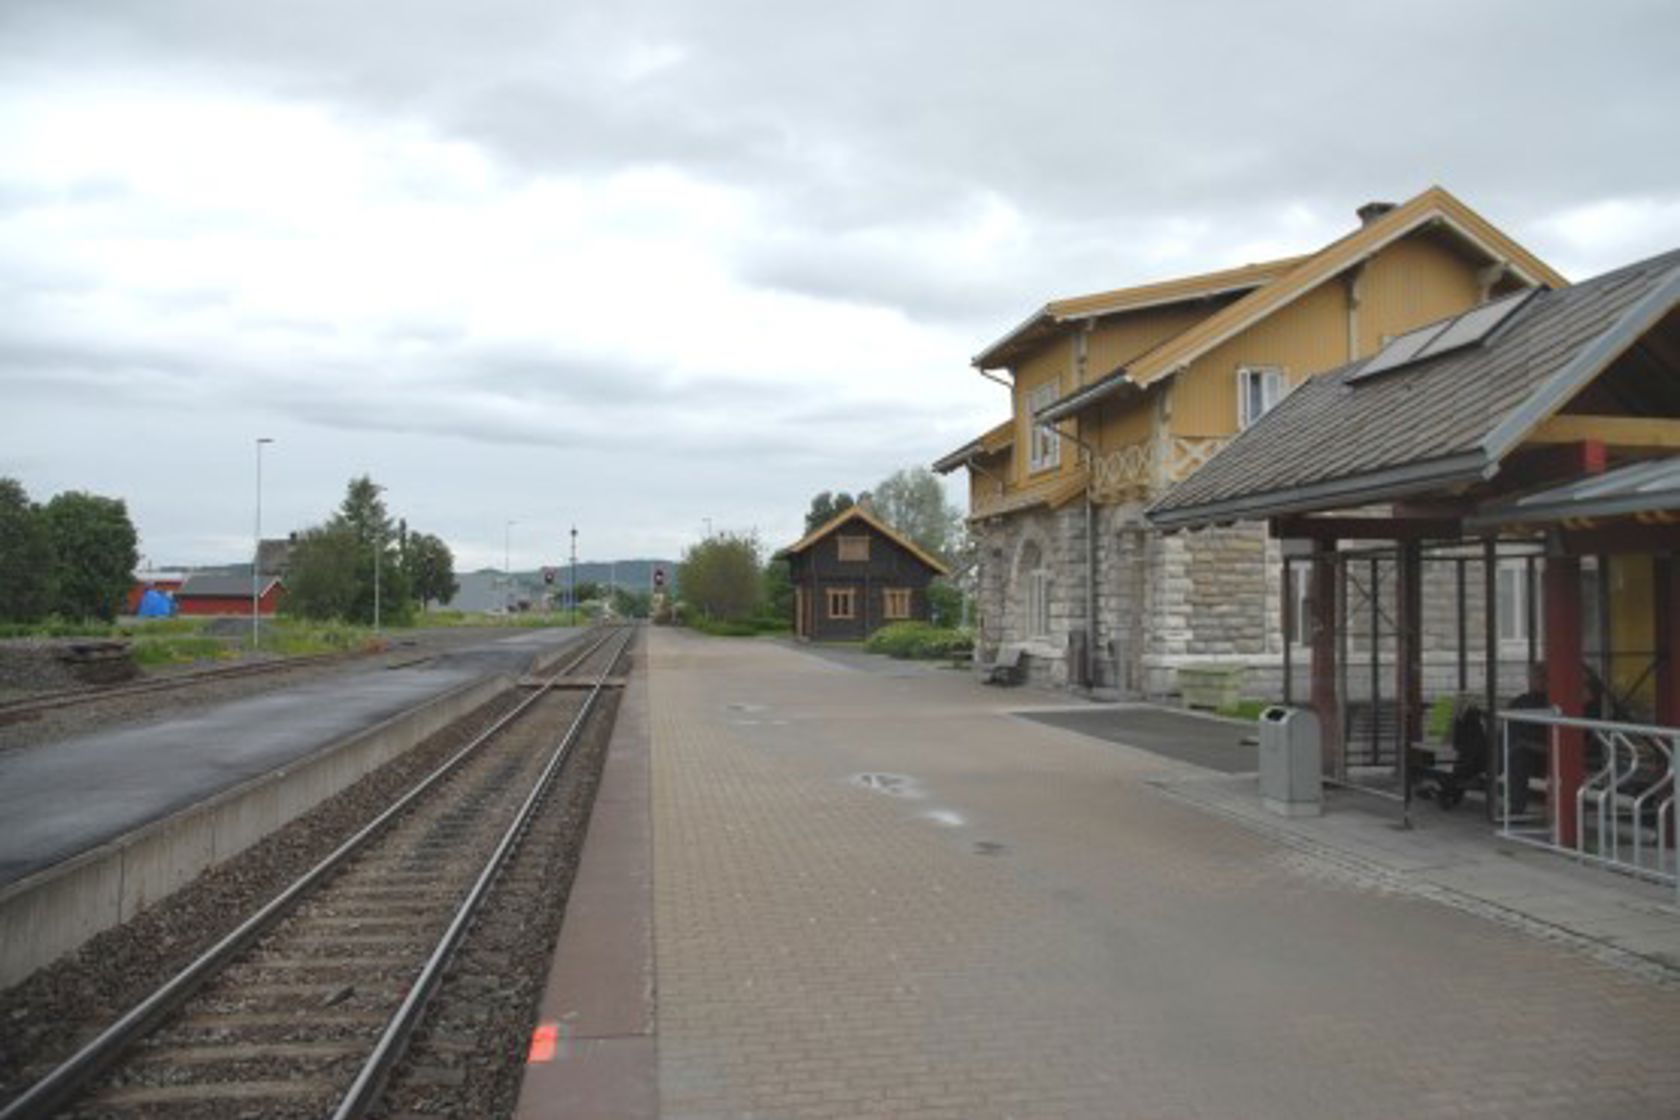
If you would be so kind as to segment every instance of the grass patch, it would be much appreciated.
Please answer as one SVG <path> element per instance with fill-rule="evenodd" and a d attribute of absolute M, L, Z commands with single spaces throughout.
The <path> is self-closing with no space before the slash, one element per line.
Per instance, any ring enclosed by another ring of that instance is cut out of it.
<path fill-rule="evenodd" d="M 972 631 L 960 628 L 937 627 L 927 622 L 908 621 L 889 624 L 878 630 L 866 640 L 864 647 L 867 651 L 901 659 L 933 660 L 950 659 L 970 653 L 973 648 L 974 637 Z"/>
<path fill-rule="evenodd" d="M 218 639 L 194 635 L 167 635 L 136 638 L 129 647 L 134 661 L 141 666 L 154 666 L 184 664 L 203 660 L 232 658 L 237 656 L 237 651 Z"/>
<path fill-rule="evenodd" d="M 691 629 L 713 636 L 730 637 L 753 637 L 769 634 L 785 634 L 791 629 L 785 619 L 762 617 L 724 621 L 692 616 L 685 621 Z"/>
<path fill-rule="evenodd" d="M 1225 717 L 1246 720 L 1257 720 L 1262 712 L 1273 705 L 1272 701 L 1250 698 L 1244 698 L 1231 705 L 1219 708 L 1217 714 Z"/>

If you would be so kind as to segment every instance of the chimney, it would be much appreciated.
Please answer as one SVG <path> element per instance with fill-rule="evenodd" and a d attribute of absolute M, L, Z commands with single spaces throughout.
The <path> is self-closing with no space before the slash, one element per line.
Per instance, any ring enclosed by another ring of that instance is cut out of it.
<path fill-rule="evenodd" d="M 1386 201 L 1371 201 L 1357 208 L 1356 213 L 1361 222 L 1362 226 L 1368 226 L 1396 208 L 1397 204 Z"/>

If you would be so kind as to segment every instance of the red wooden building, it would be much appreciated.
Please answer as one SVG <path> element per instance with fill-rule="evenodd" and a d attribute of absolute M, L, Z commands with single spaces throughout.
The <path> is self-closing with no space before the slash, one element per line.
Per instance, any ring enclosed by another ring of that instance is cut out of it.
<path fill-rule="evenodd" d="M 250 575 L 195 574 L 188 577 L 175 593 L 178 614 L 195 616 L 250 615 L 252 606 L 253 587 Z M 283 584 L 278 576 L 263 575 L 258 584 L 258 614 L 265 617 L 274 616 L 283 593 Z"/>

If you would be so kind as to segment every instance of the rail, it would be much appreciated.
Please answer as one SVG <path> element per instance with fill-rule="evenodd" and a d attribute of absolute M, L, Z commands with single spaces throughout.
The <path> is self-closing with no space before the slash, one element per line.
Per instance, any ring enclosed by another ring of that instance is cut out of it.
<path fill-rule="evenodd" d="M 1500 834 L 1659 882 L 1673 883 L 1680 896 L 1680 861 L 1676 852 L 1676 837 L 1680 835 L 1680 802 L 1677 798 L 1677 761 L 1680 757 L 1680 728 L 1564 716 L 1553 710 L 1506 710 L 1496 713 L 1501 725 L 1502 774 L 1508 775 L 1500 790 Z M 1537 827 L 1522 821 L 1512 810 L 1512 773 L 1523 774 L 1522 766 L 1513 771 L 1513 750 L 1523 750 L 1521 743 L 1513 744 L 1513 725 L 1527 725 L 1543 729 L 1550 775 L 1559 772 L 1560 730 L 1577 730 L 1584 735 L 1583 749 L 1590 768 L 1573 797 L 1577 826 L 1573 845 L 1562 842 L 1561 815 L 1554 809 L 1548 821 Z"/>
<path fill-rule="evenodd" d="M 75 1098 L 132 1045 L 157 1027 L 165 1018 L 282 919 L 314 888 L 327 879 L 420 799 L 444 781 L 471 756 L 550 692 L 558 683 L 616 637 L 622 641 L 583 708 L 592 709 L 602 683 L 635 633 L 631 627 L 622 634 L 609 630 L 597 638 L 518 703 L 260 909 L 27 1090 L 0 1109 L 0 1120 L 20 1120 L 48 1115 Z"/>

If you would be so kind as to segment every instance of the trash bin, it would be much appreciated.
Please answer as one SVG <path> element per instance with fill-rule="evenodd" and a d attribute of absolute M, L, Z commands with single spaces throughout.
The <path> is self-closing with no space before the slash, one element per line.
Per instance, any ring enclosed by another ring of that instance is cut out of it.
<path fill-rule="evenodd" d="M 1287 817 L 1317 816 L 1322 812 L 1321 766 L 1322 754 L 1319 724 L 1315 713 L 1309 709 L 1275 706 L 1265 710 L 1259 717 L 1259 772 L 1262 803 L 1266 809 Z"/>

